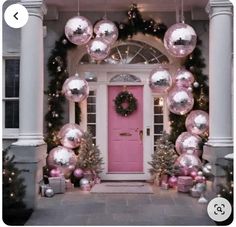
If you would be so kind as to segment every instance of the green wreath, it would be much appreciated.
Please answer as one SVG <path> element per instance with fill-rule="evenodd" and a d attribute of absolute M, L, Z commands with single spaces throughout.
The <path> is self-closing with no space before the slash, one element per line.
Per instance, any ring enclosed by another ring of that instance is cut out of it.
<path fill-rule="evenodd" d="M 133 95 L 133 94 L 127 91 L 123 91 L 118 94 L 114 101 L 115 103 L 116 112 L 120 115 L 125 116 L 125 117 L 132 114 L 137 108 L 137 100 Z M 122 105 L 125 103 L 129 104 L 128 105 L 126 108 Z"/>

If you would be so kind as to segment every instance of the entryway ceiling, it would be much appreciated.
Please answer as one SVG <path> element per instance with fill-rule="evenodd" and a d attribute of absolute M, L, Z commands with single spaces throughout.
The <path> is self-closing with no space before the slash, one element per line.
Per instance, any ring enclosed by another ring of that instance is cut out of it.
<path fill-rule="evenodd" d="M 94 12 L 99 11 L 126 11 L 131 4 L 134 3 L 138 4 L 140 11 L 153 12 L 171 12 L 176 10 L 176 1 L 179 6 L 181 4 L 181 0 L 126 0 L 79 0 L 79 7 L 80 11 L 90 11 Z M 55 6 L 61 11 L 75 11 L 78 7 L 78 0 L 46 0 L 47 6 Z M 184 10 L 189 11 L 193 8 L 205 8 L 209 0 L 184 0 Z"/>

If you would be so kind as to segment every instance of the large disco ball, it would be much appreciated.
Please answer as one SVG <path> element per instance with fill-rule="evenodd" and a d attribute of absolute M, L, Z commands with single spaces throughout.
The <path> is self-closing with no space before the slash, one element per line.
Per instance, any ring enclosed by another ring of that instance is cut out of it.
<path fill-rule="evenodd" d="M 187 88 L 192 86 L 190 85 L 192 85 L 194 81 L 194 77 L 192 73 L 189 71 L 183 68 L 179 68 L 181 69 L 178 69 L 174 76 L 174 81 L 177 87 L 178 86 L 182 86 Z"/>
<path fill-rule="evenodd" d="M 105 40 L 101 38 L 95 38 L 89 42 L 87 46 L 87 50 L 89 54 L 93 59 L 98 60 L 102 60 L 106 58 L 109 55 L 110 51 L 110 47 L 109 43 Z"/>
<path fill-rule="evenodd" d="M 195 111 L 191 111 L 189 115 L 187 116 L 186 120 L 185 125 L 188 131 L 194 134 L 201 135 L 208 131 L 209 125 L 209 116 L 207 112 L 200 110 L 193 110 Z"/>
<path fill-rule="evenodd" d="M 168 92 L 167 101 L 167 105 L 169 110 L 173 113 L 179 115 L 183 115 L 189 112 L 193 107 L 194 103 L 194 99 L 192 93 L 185 88 L 183 87 L 179 87 L 175 86 Z"/>
<path fill-rule="evenodd" d="M 196 155 L 200 156 L 202 152 L 201 151 L 201 144 L 202 140 L 199 136 L 192 134 L 188 132 L 182 132 L 178 137 L 175 144 L 176 151 L 180 154 L 185 153 L 189 150 L 193 151 Z"/>
<path fill-rule="evenodd" d="M 118 37 L 118 30 L 116 26 L 112 21 L 105 19 L 96 23 L 94 27 L 94 32 L 96 35 L 96 37 L 104 39 L 111 45 L 113 45 L 116 41 Z"/>
<path fill-rule="evenodd" d="M 149 85 L 151 89 L 155 92 L 159 93 L 163 93 L 168 91 L 172 84 L 172 80 L 170 72 L 162 66 L 161 65 L 159 66 L 153 70 L 151 72 L 149 79 Z"/>
<path fill-rule="evenodd" d="M 69 177 L 73 170 L 74 170 L 77 160 L 77 158 L 73 150 L 66 148 L 67 147 L 58 146 L 51 150 L 48 155 L 47 160 L 48 167 L 51 169 L 59 169 L 62 174 L 64 174 L 65 177 Z"/>
<path fill-rule="evenodd" d="M 199 167 L 197 168 L 201 167 L 202 164 L 201 161 L 198 156 L 195 155 L 191 153 L 184 153 L 180 155 L 177 159 L 175 163 L 175 165 L 179 166 L 181 169 L 186 168 L 184 169 L 189 169 L 189 170 L 193 168 L 194 167 Z"/>
<path fill-rule="evenodd" d="M 166 32 L 164 38 L 164 45 L 167 50 L 172 56 L 177 57 L 184 57 L 188 55 L 193 51 L 196 46 L 197 40 L 197 36 L 193 28 L 190 26 L 184 23 L 179 23 L 172 25 Z"/>
<path fill-rule="evenodd" d="M 59 130 L 58 136 L 62 145 L 68 148 L 73 149 L 79 146 L 81 141 L 81 139 L 84 133 L 82 129 L 81 129 L 79 125 L 73 123 L 69 123 L 65 125 Z"/>
<path fill-rule="evenodd" d="M 78 76 L 74 76 L 67 78 L 63 85 L 62 89 L 62 93 L 64 93 L 67 99 L 74 102 L 80 102 L 84 100 L 88 97 L 89 93 L 89 87 L 87 81 L 79 78 Z"/>
<path fill-rule="evenodd" d="M 93 27 L 90 21 L 86 18 L 82 16 L 77 16 L 68 20 L 65 26 L 65 34 L 69 41 L 77 45 L 83 45 L 87 43 L 91 38 L 93 34 Z"/>

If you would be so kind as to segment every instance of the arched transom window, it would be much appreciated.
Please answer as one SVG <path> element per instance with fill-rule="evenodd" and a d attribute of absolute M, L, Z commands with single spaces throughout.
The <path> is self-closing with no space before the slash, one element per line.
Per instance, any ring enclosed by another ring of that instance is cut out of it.
<path fill-rule="evenodd" d="M 142 42 L 136 41 L 130 41 L 126 42 L 123 42 L 118 45 L 117 46 L 112 48 L 110 54 L 107 58 L 100 62 L 98 63 L 101 64 L 156 64 L 165 62 L 169 62 L 168 58 L 159 51 L 158 49 L 154 48 L 147 44 Z M 85 54 L 82 58 L 80 62 L 80 64 L 96 64 L 99 62 L 97 62 L 91 58 L 88 54 Z"/>

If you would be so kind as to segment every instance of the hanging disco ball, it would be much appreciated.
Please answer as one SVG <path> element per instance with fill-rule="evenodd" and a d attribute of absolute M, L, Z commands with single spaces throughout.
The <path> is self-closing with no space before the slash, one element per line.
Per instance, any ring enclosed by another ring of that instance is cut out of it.
<path fill-rule="evenodd" d="M 110 51 L 110 47 L 109 43 L 105 40 L 101 38 L 95 38 L 89 42 L 87 46 L 87 50 L 89 54 L 93 59 L 98 60 L 102 60 L 106 58 L 109 55 Z"/>
<path fill-rule="evenodd" d="M 79 78 L 78 76 L 74 76 L 67 78 L 63 85 L 62 89 L 62 93 L 65 94 L 66 98 L 71 101 L 76 102 L 81 102 L 87 98 L 89 94 L 89 87 L 87 81 Z"/>
<path fill-rule="evenodd" d="M 174 86 L 169 92 L 167 98 L 167 105 L 169 110 L 173 113 L 179 115 L 183 115 L 189 112 L 193 107 L 194 103 L 194 99 L 192 94 L 190 90 L 189 92 L 188 89 L 183 87 L 178 87 Z"/>
<path fill-rule="evenodd" d="M 96 37 L 101 38 L 105 40 L 111 45 L 113 45 L 116 41 L 118 37 L 118 30 L 116 26 L 112 21 L 105 19 L 103 19 L 96 23 L 94 27 L 94 32 L 96 35 Z"/>
<path fill-rule="evenodd" d="M 192 86 L 190 85 L 192 85 L 194 81 L 194 77 L 192 73 L 189 71 L 183 68 L 179 68 L 181 69 L 178 69 L 174 76 L 174 81 L 177 87 L 178 86 L 182 86 L 188 88 Z"/>
<path fill-rule="evenodd" d="M 209 127 L 209 116 L 207 112 L 200 110 L 193 110 L 195 111 L 191 111 L 189 115 L 187 117 L 185 123 L 185 127 L 186 125 L 187 131 L 188 131 L 194 134 L 201 135 L 208 131 Z"/>
<path fill-rule="evenodd" d="M 151 73 L 149 79 L 149 85 L 153 92 L 162 93 L 167 92 L 170 88 L 172 84 L 172 80 L 170 72 L 161 65 L 158 66 L 158 67 L 151 71 Z"/>
<path fill-rule="evenodd" d="M 73 150 L 66 148 L 67 147 L 58 146 L 51 150 L 48 155 L 47 160 L 48 167 L 51 169 L 57 169 L 67 178 L 68 178 L 74 169 L 77 161 L 77 158 Z"/>
<path fill-rule="evenodd" d="M 179 23 L 172 25 L 166 32 L 164 38 L 164 45 L 167 50 L 172 56 L 182 58 L 180 57 L 185 57 L 191 53 L 192 53 L 196 46 L 197 40 L 197 36 L 193 28 L 190 26 L 184 23 Z"/>
<path fill-rule="evenodd" d="M 69 41 L 77 45 L 83 45 L 87 43 L 91 38 L 93 34 L 93 27 L 90 21 L 86 18 L 82 16 L 77 16 L 68 20 L 65 26 L 65 34 Z"/>
<path fill-rule="evenodd" d="M 59 130 L 58 136 L 62 145 L 68 148 L 73 149 L 79 146 L 81 141 L 81 139 L 84 133 L 82 129 L 81 129 L 79 125 L 73 123 L 69 123 L 65 125 Z"/>
<path fill-rule="evenodd" d="M 201 148 L 201 144 L 202 140 L 201 137 L 198 136 L 190 133 L 188 132 L 182 132 L 178 137 L 175 144 L 176 152 L 177 150 L 178 154 L 186 153 L 188 151 L 192 151 L 192 153 L 196 155 L 201 156 L 202 152 L 200 148 Z"/>

